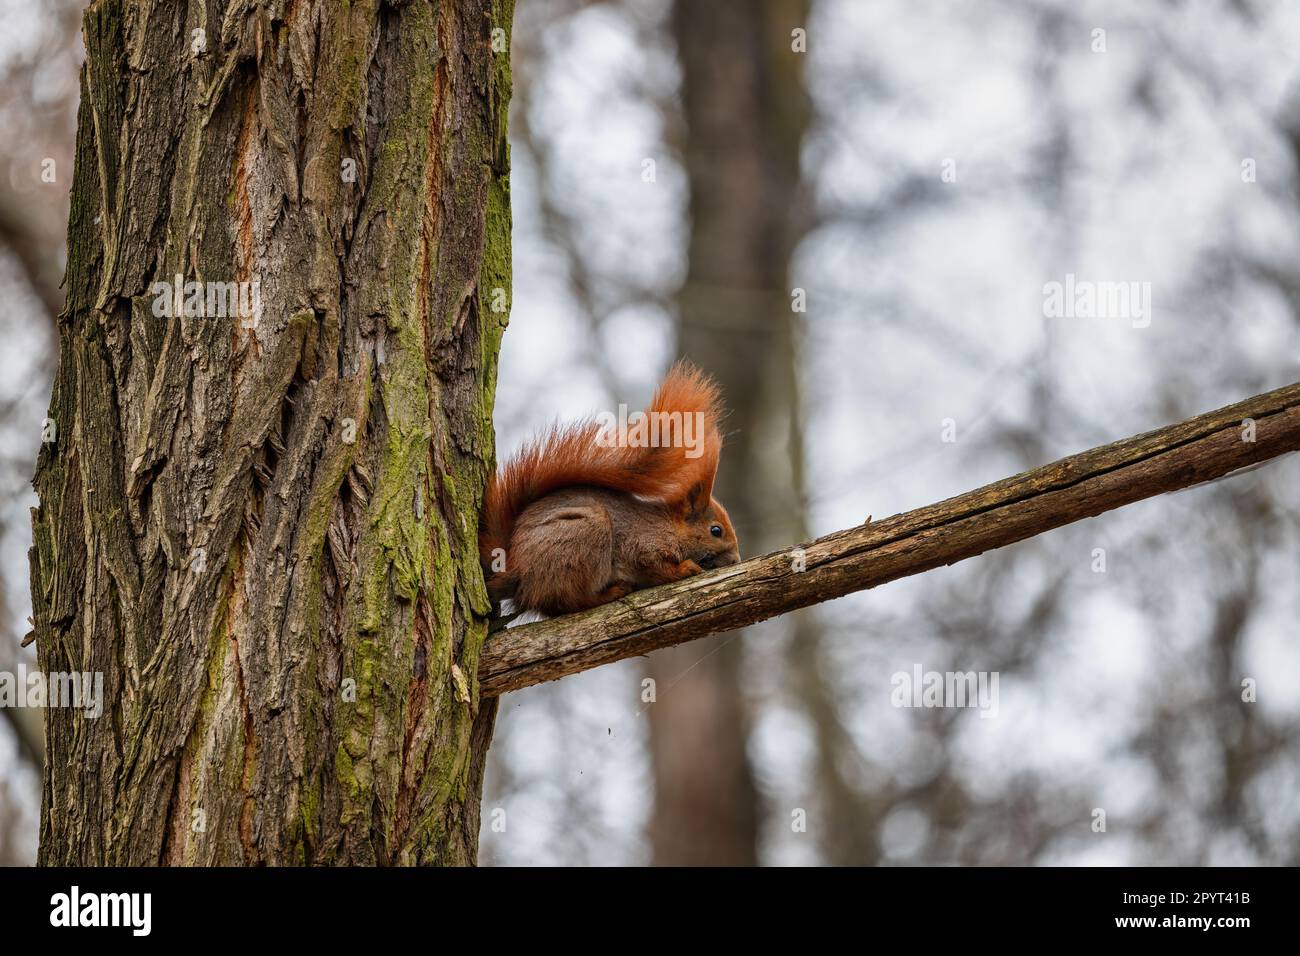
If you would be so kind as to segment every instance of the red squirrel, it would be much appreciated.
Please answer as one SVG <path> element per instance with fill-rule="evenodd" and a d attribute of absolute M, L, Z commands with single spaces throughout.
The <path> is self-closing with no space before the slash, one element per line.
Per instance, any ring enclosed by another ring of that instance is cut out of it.
<path fill-rule="evenodd" d="M 683 361 L 674 366 L 659 387 L 642 422 L 656 421 L 663 425 L 632 440 L 610 440 L 609 425 L 590 418 L 562 428 L 557 426 L 530 442 L 500 469 L 487 488 L 479 545 L 490 594 L 496 603 L 510 598 L 516 611 L 533 610 L 552 616 L 591 608 L 638 590 L 739 562 L 738 542 L 725 508 L 711 494 L 722 448 L 720 391 L 711 378 Z M 648 444 L 647 433 L 660 439 Z"/>

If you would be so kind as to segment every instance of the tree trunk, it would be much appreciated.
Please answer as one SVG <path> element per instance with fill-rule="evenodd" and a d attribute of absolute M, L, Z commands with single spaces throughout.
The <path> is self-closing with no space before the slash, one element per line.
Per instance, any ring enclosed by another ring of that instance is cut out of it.
<path fill-rule="evenodd" d="M 774 521 L 803 505 L 790 499 L 790 417 L 796 407 L 791 376 L 792 316 L 787 279 L 791 252 L 798 237 L 799 152 L 808 117 L 800 54 L 791 50 L 791 30 L 807 25 L 807 0 L 720 0 L 704 5 L 677 0 L 672 22 L 682 68 L 686 126 L 685 161 L 692 196 L 688 276 L 679 293 L 681 353 L 706 367 L 720 382 L 732 412 L 726 424 L 728 446 L 714 491 L 730 512 L 744 553 L 755 554 L 795 539 Z M 747 753 L 748 723 L 742 691 L 742 643 L 732 635 L 656 654 L 652 666 L 660 697 L 649 713 L 656 792 L 650 832 L 654 863 L 664 865 L 755 865 L 758 859 L 758 798 Z"/>
<path fill-rule="evenodd" d="M 512 0 L 283 0 L 188 3 L 183 0 L 94 0 L 84 18 L 86 46 L 58 367 L 49 414 L 58 435 L 40 452 L 31 564 L 35 635 L 44 672 L 102 672 L 104 715 L 94 720 L 73 709 L 49 708 L 40 854 L 42 864 L 463 864 L 475 862 L 481 777 L 496 706 L 479 698 L 476 675 L 489 609 L 476 554 L 477 512 L 493 459 L 492 402 L 510 278 L 507 113 Z M 214 283 L 244 283 L 260 297 L 260 311 L 212 316 Z M 178 276 L 200 285 L 206 316 L 190 298 L 174 318 L 158 285 Z"/>

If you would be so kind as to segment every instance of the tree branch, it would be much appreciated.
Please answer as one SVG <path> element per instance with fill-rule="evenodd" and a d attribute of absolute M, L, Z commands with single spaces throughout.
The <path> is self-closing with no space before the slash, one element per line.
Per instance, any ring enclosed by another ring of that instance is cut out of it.
<path fill-rule="evenodd" d="M 599 608 L 495 633 L 485 650 L 479 672 L 481 695 L 489 697 L 745 625 L 958 561 L 1145 498 L 1195 485 L 1300 449 L 1300 387 L 1297 383 L 1176 424 L 1087 451 L 935 504 L 828 535 L 803 546 L 630 595 Z M 1253 442 L 1245 420 L 1254 421 Z"/>

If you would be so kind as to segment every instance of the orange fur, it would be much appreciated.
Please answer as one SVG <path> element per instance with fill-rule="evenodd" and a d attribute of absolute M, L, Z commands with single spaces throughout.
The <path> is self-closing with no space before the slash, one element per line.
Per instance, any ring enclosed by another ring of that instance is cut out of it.
<path fill-rule="evenodd" d="M 604 447 L 597 443 L 600 425 L 590 418 L 565 427 L 555 426 L 523 447 L 490 481 L 485 500 L 479 551 L 484 562 L 489 564 L 494 550 L 508 548 L 517 517 L 528 505 L 559 489 L 578 486 L 600 487 L 678 506 L 693 494 L 708 503 L 723 444 L 719 424 L 723 413 L 719 388 L 706 374 L 683 360 L 672 368 L 656 392 L 647 412 L 704 413 L 703 453 L 695 458 L 687 458 L 685 447 Z"/>

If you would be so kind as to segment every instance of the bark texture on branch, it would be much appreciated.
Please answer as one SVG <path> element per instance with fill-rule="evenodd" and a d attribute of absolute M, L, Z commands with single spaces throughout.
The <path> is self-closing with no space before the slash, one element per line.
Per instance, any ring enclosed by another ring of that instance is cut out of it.
<path fill-rule="evenodd" d="M 512 0 L 277 0 L 194 3 L 183 0 L 92 0 L 86 13 L 65 309 L 59 320 L 59 362 L 49 413 L 58 435 L 40 451 L 31 567 L 35 632 L 41 670 L 102 673 L 105 715 L 95 721 L 70 708 L 49 708 L 40 862 L 81 865 L 474 863 L 481 777 L 495 706 L 479 700 L 474 678 L 490 612 L 477 557 L 476 520 L 493 457 L 492 403 L 511 259 L 506 121 Z M 260 283 L 261 316 L 158 314 L 155 282 Z"/>
<path fill-rule="evenodd" d="M 489 640 L 479 673 L 482 694 L 497 695 L 768 618 L 974 556 L 1139 500 L 1208 481 L 1300 448 L 1300 382 L 1191 419 L 1078 454 L 938 503 L 835 533 L 799 547 L 632 595 L 590 611 L 497 632 Z"/>

